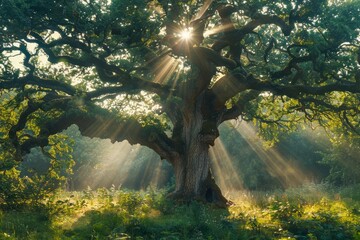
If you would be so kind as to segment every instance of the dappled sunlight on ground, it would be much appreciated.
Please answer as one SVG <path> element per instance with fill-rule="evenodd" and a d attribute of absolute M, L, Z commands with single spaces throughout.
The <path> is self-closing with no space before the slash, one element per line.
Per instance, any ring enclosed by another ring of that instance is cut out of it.
<path fill-rule="evenodd" d="M 340 240 L 359 239 L 360 235 L 360 199 L 349 198 L 348 192 L 358 192 L 358 186 L 352 186 L 341 189 L 335 189 L 325 185 L 310 185 L 295 189 L 289 189 L 285 191 L 261 192 L 239 191 L 233 205 L 226 209 L 220 209 L 210 205 L 193 202 L 183 205 L 167 200 L 165 191 L 145 191 L 139 192 L 110 189 L 98 189 L 97 191 L 67 192 L 60 193 L 39 209 L 24 208 L 17 211 L 10 211 L 0 210 L 0 239 L 161 239 L 237 239 L 322 239 L 329 240 L 336 239 Z M 325 192 L 315 198 L 310 193 Z"/>

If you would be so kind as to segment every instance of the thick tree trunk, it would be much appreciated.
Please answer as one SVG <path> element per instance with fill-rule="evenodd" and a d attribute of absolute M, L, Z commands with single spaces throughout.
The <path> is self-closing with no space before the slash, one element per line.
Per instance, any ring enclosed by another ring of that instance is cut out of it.
<path fill-rule="evenodd" d="M 176 180 L 176 185 L 175 192 L 171 194 L 171 197 L 181 201 L 188 202 L 194 200 L 210 203 L 214 203 L 216 205 L 222 207 L 227 207 L 230 203 L 222 194 L 220 189 L 216 183 L 212 175 L 209 165 L 209 160 L 208 149 L 203 149 L 202 151 L 180 159 L 173 164 Z"/>
<path fill-rule="evenodd" d="M 172 159 L 172 163 L 176 179 L 176 187 L 175 192 L 170 195 L 178 200 L 187 202 L 193 200 L 197 200 L 215 204 L 222 207 L 226 207 L 229 203 L 222 194 L 220 189 L 216 184 L 211 173 L 210 165 L 209 146 L 209 139 L 213 138 L 212 143 L 218 135 L 214 133 L 211 138 L 206 132 L 204 135 L 204 123 L 200 107 L 198 107 L 185 115 L 182 128 L 181 137 L 183 151 L 176 159 Z"/>

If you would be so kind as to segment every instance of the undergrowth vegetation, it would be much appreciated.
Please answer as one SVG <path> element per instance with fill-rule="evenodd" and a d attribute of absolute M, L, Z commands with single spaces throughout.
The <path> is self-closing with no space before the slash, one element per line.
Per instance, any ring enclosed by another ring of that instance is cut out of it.
<path fill-rule="evenodd" d="M 165 191 L 151 190 L 140 192 L 121 190 L 113 188 L 109 189 L 88 190 L 80 192 L 60 192 L 47 199 L 42 205 L 32 206 L 23 205 L 11 210 L 4 206 L 0 212 L 0 239 L 305 239 L 313 240 L 342 239 L 360 239 L 360 198 L 359 185 L 340 189 L 330 188 L 326 185 L 310 185 L 300 188 L 268 193 L 264 192 L 240 192 L 235 195 L 229 196 L 235 204 L 226 209 L 220 209 L 210 205 L 205 205 L 195 202 L 179 205 L 167 199 Z"/>

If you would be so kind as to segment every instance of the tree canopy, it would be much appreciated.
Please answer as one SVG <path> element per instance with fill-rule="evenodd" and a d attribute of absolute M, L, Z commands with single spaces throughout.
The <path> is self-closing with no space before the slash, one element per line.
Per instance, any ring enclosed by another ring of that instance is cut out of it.
<path fill-rule="evenodd" d="M 208 159 L 207 150 L 219 135 L 217 127 L 224 121 L 239 118 L 245 121 L 253 121 L 264 136 L 272 137 L 281 130 L 289 130 L 301 122 L 315 122 L 330 129 L 339 124 L 359 134 L 360 86 L 360 1 L 320 0 L 287 0 L 270 2 L 259 0 L 242 1 L 218 0 L 191 1 L 153 0 L 72 0 L 54 1 L 0 0 L 0 86 L 1 102 L 0 109 L 1 147 L 18 160 L 36 146 L 44 147 L 50 144 L 49 137 L 76 123 L 84 136 L 110 138 L 112 142 L 127 140 L 132 144 L 141 144 L 150 148 L 181 170 L 175 172 L 178 191 L 187 192 L 181 188 L 203 182 L 209 177 L 209 160 L 199 161 L 193 159 Z M 197 180 L 187 180 L 183 173 L 198 175 Z M 200 187 L 196 187 L 189 192 L 196 195 Z M 208 194 L 209 187 L 205 187 L 202 194 Z"/>

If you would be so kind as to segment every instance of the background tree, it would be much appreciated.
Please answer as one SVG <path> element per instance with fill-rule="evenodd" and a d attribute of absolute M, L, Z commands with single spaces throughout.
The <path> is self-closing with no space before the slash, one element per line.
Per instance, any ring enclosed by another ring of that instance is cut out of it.
<path fill-rule="evenodd" d="M 356 184 L 360 182 L 360 161 L 359 157 L 360 149 L 360 145 L 359 138 L 346 139 L 346 136 L 343 135 L 334 139 L 332 147 L 327 149 L 323 151 L 322 155 L 323 155 L 322 163 L 330 168 L 329 174 L 326 178 L 326 181 L 334 185 L 341 186 L 353 184 Z"/>
<path fill-rule="evenodd" d="M 219 138 L 232 162 L 233 168 L 242 181 L 242 185 L 234 191 L 251 190 L 264 190 L 266 191 L 283 188 L 298 187 L 310 182 L 315 183 L 319 183 L 325 180 L 329 175 L 329 167 L 332 164 L 323 164 L 325 152 L 331 151 L 332 153 L 336 153 L 331 144 L 325 132 L 320 129 L 314 130 L 307 128 L 303 129 L 299 129 L 295 132 L 283 133 L 279 136 L 278 141 L 270 147 L 266 146 L 257 135 L 253 136 L 249 134 L 242 135 L 238 132 L 245 128 L 240 124 L 234 131 L 234 126 L 230 124 L 222 124 L 219 128 L 220 134 Z M 333 163 L 341 162 L 341 158 L 337 158 Z M 223 175 L 229 176 L 228 171 Z M 345 152 L 348 148 L 343 148 Z M 215 170 L 215 177 L 217 172 L 220 172 Z M 226 190 L 226 186 L 221 188 Z M 346 145 L 344 141 L 342 145 Z"/>
<path fill-rule="evenodd" d="M 51 1 L 1 0 L 0 39 L 1 45 L 0 86 L 2 98 L 8 98 L 11 104 L 4 106 L 12 112 L 11 116 L 2 123 L 2 141 L 11 143 L 13 157 L 19 160 L 35 146 L 46 147 L 49 143 L 49 137 L 76 123 L 84 136 L 106 138 L 113 142 L 127 140 L 132 144 L 138 143 L 152 149 L 173 166 L 176 182 L 176 188 L 173 197 L 188 200 L 194 198 L 225 205 L 226 201 L 212 177 L 209 161 L 209 148 L 219 135 L 217 127 L 224 121 L 237 118 L 249 121 L 253 120 L 261 133 L 266 137 L 272 138 L 282 130 L 292 130 L 298 122 L 318 122 L 321 126 L 330 127 L 334 124 L 342 124 L 351 130 L 358 131 L 359 119 L 360 65 L 359 46 L 360 1 L 277 1 L 269 3 L 257 0 L 247 2 L 233 1 L 172 1 L 168 0 L 148 1 L 133 0 L 63 1 Z"/>

